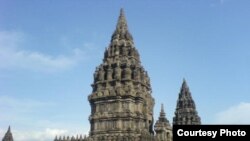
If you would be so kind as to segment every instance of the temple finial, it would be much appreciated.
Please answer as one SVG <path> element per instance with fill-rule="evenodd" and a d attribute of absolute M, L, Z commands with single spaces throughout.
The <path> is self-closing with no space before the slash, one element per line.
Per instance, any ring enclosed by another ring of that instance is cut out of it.
<path fill-rule="evenodd" d="M 165 105 L 161 104 L 161 112 L 165 113 L 164 112 L 164 106 Z"/>
<path fill-rule="evenodd" d="M 120 13 L 117 23 L 116 28 L 112 36 L 112 39 L 110 40 L 119 39 L 117 40 L 122 39 L 124 39 L 132 41 L 133 39 L 131 34 L 129 33 L 128 28 L 127 22 L 125 17 L 125 13 L 123 9 L 123 8 L 120 9 Z"/>
<path fill-rule="evenodd" d="M 11 130 L 10 126 L 9 126 L 7 131 L 5 135 L 2 140 L 3 141 L 14 141 L 11 131 Z"/>
<path fill-rule="evenodd" d="M 9 126 L 7 132 L 11 132 L 11 128 L 9 124 Z"/>
<path fill-rule="evenodd" d="M 186 81 L 184 77 L 183 79 L 182 88 L 188 88 L 187 82 Z"/>
<path fill-rule="evenodd" d="M 120 30 L 127 31 L 128 30 L 127 23 L 125 16 L 125 14 L 123 8 L 121 8 L 120 11 L 119 19 L 118 20 L 116 30 Z"/>
<path fill-rule="evenodd" d="M 124 9 L 122 7 L 120 10 L 120 16 L 124 16 Z"/>
<path fill-rule="evenodd" d="M 165 117 L 164 106 L 165 105 L 161 104 L 161 108 L 160 117 Z"/>

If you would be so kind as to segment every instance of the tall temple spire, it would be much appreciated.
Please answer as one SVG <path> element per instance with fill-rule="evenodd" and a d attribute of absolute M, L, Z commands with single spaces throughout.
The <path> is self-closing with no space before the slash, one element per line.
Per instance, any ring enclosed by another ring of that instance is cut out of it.
<path fill-rule="evenodd" d="M 5 135 L 2 140 L 3 141 L 14 141 L 11 131 L 11 130 L 10 126 L 9 126 L 7 131 Z"/>
<path fill-rule="evenodd" d="M 92 85 L 93 89 L 88 98 L 91 106 L 91 114 L 89 118 L 91 126 L 90 133 L 90 138 L 100 138 L 100 140 L 107 140 L 104 138 L 117 138 L 122 136 L 122 138 L 129 138 L 133 136 L 133 139 L 137 140 L 143 137 L 150 137 L 154 133 L 153 128 L 153 115 L 154 99 L 151 94 L 152 93 L 151 89 L 150 80 L 148 74 L 141 64 L 139 54 L 134 45 L 132 37 L 128 30 L 128 26 L 123 9 L 121 9 L 117 24 L 109 45 L 105 50 L 103 61 L 96 69 L 94 75 L 94 81 Z M 113 139 L 118 140 L 120 139 Z"/>
<path fill-rule="evenodd" d="M 185 79 L 183 79 L 183 81 L 179 95 L 177 102 L 176 110 L 175 112 L 175 116 L 173 119 L 173 124 L 180 125 L 178 124 L 184 125 L 188 124 L 189 125 L 201 124 L 200 118 L 198 115 L 198 111 L 197 113 L 195 103 L 194 101 L 189 90 L 189 88 Z"/>

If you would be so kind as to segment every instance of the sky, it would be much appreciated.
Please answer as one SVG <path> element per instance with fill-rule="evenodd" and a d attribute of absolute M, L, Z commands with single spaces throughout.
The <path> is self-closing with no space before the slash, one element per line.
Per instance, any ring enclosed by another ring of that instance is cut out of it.
<path fill-rule="evenodd" d="M 154 115 L 155 121 L 158 117 L 161 103 L 163 103 L 168 120 L 172 123 L 178 95 L 184 77 L 187 81 L 199 115 L 203 124 L 250 124 L 250 118 L 250 17 L 249 0 L 149 0 L 142 1 L 122 0 L 109 0 L 105 1 L 91 0 L 27 0 L 23 1 L 17 0 L 0 0 L 0 138 L 2 138 L 10 124 L 15 141 L 52 141 L 56 135 L 67 135 L 88 134 L 89 124 L 90 107 L 87 97 L 92 92 L 93 75 L 95 68 L 102 63 L 105 47 L 108 46 L 118 18 L 120 7 L 124 9 L 130 32 L 134 38 L 135 46 L 139 51 L 142 63 L 151 78 L 152 94 L 155 99 Z"/>

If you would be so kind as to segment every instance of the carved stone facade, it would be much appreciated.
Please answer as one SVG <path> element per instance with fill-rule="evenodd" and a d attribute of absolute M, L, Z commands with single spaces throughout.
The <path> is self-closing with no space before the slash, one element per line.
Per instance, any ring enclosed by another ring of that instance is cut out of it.
<path fill-rule="evenodd" d="M 93 90 L 91 94 L 88 97 L 91 108 L 91 112 L 89 119 L 91 125 L 88 137 L 76 136 L 78 137 L 56 137 L 54 141 L 172 141 L 172 128 L 169 122 L 165 116 L 163 105 L 162 106 L 159 118 L 154 126 L 153 110 L 155 102 L 151 94 L 151 90 L 150 79 L 147 72 L 143 67 L 141 63 L 139 54 L 134 45 L 133 38 L 128 29 L 128 27 L 123 10 L 121 9 L 120 14 L 116 28 L 112 36 L 109 46 L 105 49 L 103 62 L 97 67 L 93 75 L 94 79 L 92 86 Z M 195 106 L 188 88 L 185 81 L 184 81 L 178 101 L 175 116 L 173 123 L 176 124 L 200 124 L 200 120 L 195 109 Z"/>

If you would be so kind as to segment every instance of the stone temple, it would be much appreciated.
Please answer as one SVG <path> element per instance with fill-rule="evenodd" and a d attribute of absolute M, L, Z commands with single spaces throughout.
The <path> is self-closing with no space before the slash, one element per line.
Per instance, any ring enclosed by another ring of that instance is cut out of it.
<path fill-rule="evenodd" d="M 111 37 L 109 47 L 105 49 L 103 61 L 96 69 L 94 73 L 94 80 L 92 85 L 93 91 L 88 97 L 89 102 L 91 107 L 91 111 L 89 119 L 90 123 L 90 131 L 88 136 L 67 137 L 63 136 L 55 137 L 54 141 L 172 141 L 172 127 L 169 121 L 166 117 L 163 104 L 162 105 L 160 114 L 158 120 L 154 123 L 153 110 L 155 102 L 152 93 L 149 76 L 147 72 L 142 66 L 139 53 L 134 44 L 132 35 L 130 34 L 123 9 L 121 9 L 116 28 Z M 197 112 L 195 104 L 186 81 L 183 80 L 178 99 L 174 118 L 173 119 L 173 125 L 197 125 L 202 124 Z M 12 135 L 8 134 L 2 141 L 12 141 Z"/>

